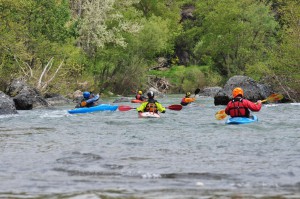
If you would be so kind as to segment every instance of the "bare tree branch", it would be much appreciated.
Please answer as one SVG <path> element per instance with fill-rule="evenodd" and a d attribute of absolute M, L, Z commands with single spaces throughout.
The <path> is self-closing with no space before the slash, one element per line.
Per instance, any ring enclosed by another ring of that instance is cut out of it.
<path fill-rule="evenodd" d="M 53 57 L 52 57 L 47 64 L 44 69 L 41 75 L 40 76 L 39 80 L 38 81 L 37 88 L 39 89 L 43 86 L 41 85 L 42 83 L 42 79 L 45 74 L 47 70 L 47 69 L 52 62 L 53 61 Z"/>
<path fill-rule="evenodd" d="M 53 75 L 49 80 L 45 82 L 42 88 L 43 91 L 55 77 L 58 72 L 62 66 L 65 59 L 64 58 L 58 67 Z"/>

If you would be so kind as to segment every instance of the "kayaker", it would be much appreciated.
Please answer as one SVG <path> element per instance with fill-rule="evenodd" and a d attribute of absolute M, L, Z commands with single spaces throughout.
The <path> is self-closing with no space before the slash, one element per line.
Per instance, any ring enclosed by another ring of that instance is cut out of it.
<path fill-rule="evenodd" d="M 97 105 L 96 101 L 100 100 L 99 99 L 99 95 L 97 94 L 98 95 L 94 95 L 94 94 L 87 91 L 86 91 L 84 92 L 83 93 L 83 100 L 82 98 L 81 103 L 76 106 L 76 108 L 87 107 L 92 107 Z"/>
<path fill-rule="evenodd" d="M 146 97 L 143 96 L 142 93 L 143 95 L 142 91 L 138 91 L 138 92 L 135 97 L 136 97 L 137 100 L 146 101 Z"/>
<path fill-rule="evenodd" d="M 138 112 L 153 112 L 158 113 L 158 111 L 162 113 L 164 113 L 166 112 L 166 108 L 162 106 L 159 102 L 156 102 L 158 101 L 154 99 L 154 93 L 155 92 L 151 91 L 147 93 L 148 99 L 147 101 L 142 103 L 137 109 Z"/>
<path fill-rule="evenodd" d="M 182 106 L 186 106 L 192 102 L 196 101 L 195 100 L 195 98 L 191 98 L 191 93 L 189 92 L 187 92 L 184 98 L 183 97 L 180 103 Z"/>
<path fill-rule="evenodd" d="M 238 87 L 236 88 L 234 88 L 232 92 L 233 98 L 227 105 L 225 112 L 226 114 L 231 116 L 232 117 L 246 117 L 250 118 L 251 117 L 249 109 L 250 110 L 256 112 L 260 111 L 260 110 L 262 106 L 261 100 L 259 100 L 255 103 L 252 102 L 246 99 L 244 99 L 244 93 L 242 88 Z"/>

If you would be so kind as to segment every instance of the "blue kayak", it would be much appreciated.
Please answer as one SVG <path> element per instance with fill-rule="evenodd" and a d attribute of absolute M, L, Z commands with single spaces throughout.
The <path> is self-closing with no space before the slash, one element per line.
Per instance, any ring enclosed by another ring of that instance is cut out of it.
<path fill-rule="evenodd" d="M 99 105 L 91 107 L 77 108 L 70 110 L 67 111 L 71 114 L 73 114 L 88 113 L 92 112 L 103 111 L 115 111 L 118 107 L 118 105 L 102 104 Z"/>
<path fill-rule="evenodd" d="M 253 116 L 249 118 L 245 117 L 235 117 L 227 119 L 228 120 L 224 123 L 229 124 L 245 124 L 255 122 L 259 121 L 258 120 L 258 119 L 256 115 L 251 115 Z"/>

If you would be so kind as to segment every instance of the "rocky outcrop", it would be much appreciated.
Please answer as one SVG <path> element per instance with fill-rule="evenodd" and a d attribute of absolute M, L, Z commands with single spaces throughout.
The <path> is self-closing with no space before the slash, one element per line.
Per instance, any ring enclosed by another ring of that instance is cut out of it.
<path fill-rule="evenodd" d="M 227 105 L 227 104 L 232 97 L 232 90 L 236 87 L 241 87 L 244 91 L 244 97 L 249 100 L 255 102 L 258 100 L 266 99 L 267 97 L 273 93 L 271 89 L 267 86 L 258 83 L 251 78 L 246 76 L 233 76 L 228 80 L 223 89 L 220 90 L 214 97 L 214 104 L 217 105 Z"/>
<path fill-rule="evenodd" d="M 211 97 L 214 97 L 218 92 L 222 90 L 222 88 L 220 87 L 207 87 L 205 88 L 201 91 L 200 91 L 199 95 Z"/>
<path fill-rule="evenodd" d="M 9 96 L 13 97 L 13 102 L 14 100 L 15 104 L 17 110 L 30 110 L 34 108 L 47 107 L 49 106 L 49 104 L 41 95 L 36 89 L 31 87 L 27 85 L 24 81 L 15 79 L 11 84 L 10 84 L 6 90 L 6 92 Z"/>
<path fill-rule="evenodd" d="M 0 93 L 0 115 L 9 114 L 17 114 L 17 112 L 13 99 L 11 98 L 3 92 L 1 90 Z"/>
<path fill-rule="evenodd" d="M 46 93 L 44 97 L 45 97 L 45 99 L 48 103 L 49 104 L 53 106 L 57 105 L 61 105 L 68 104 L 72 103 L 72 100 L 66 98 L 59 94 L 53 93 Z"/>

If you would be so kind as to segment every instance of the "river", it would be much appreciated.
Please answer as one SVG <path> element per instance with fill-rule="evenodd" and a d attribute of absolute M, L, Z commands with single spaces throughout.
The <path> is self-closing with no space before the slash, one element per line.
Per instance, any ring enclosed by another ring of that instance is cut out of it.
<path fill-rule="evenodd" d="M 27 111 L 18 111 L 19 114 L 0 116 L 0 198 L 81 198 L 86 199 L 107 198 L 161 198 L 165 199 L 194 198 L 300 198 L 300 104 L 277 104 L 273 106 L 263 106 L 261 111 L 255 114 L 259 117 L 259 122 L 242 125 L 225 125 L 224 120 L 220 121 L 215 119 L 214 114 L 225 106 L 214 106 L 212 97 L 197 97 L 196 102 L 178 111 L 169 110 L 159 118 L 148 119 L 138 118 L 135 110 L 72 115 L 67 112 L 74 105 L 60 106 L 49 109 L 38 109 Z M 165 106 L 179 103 L 182 96 L 176 95 L 169 95 L 156 99 Z M 139 105 L 124 102 L 118 104 L 136 107 Z M 112 103 L 115 99 L 104 99 L 104 103 Z"/>

